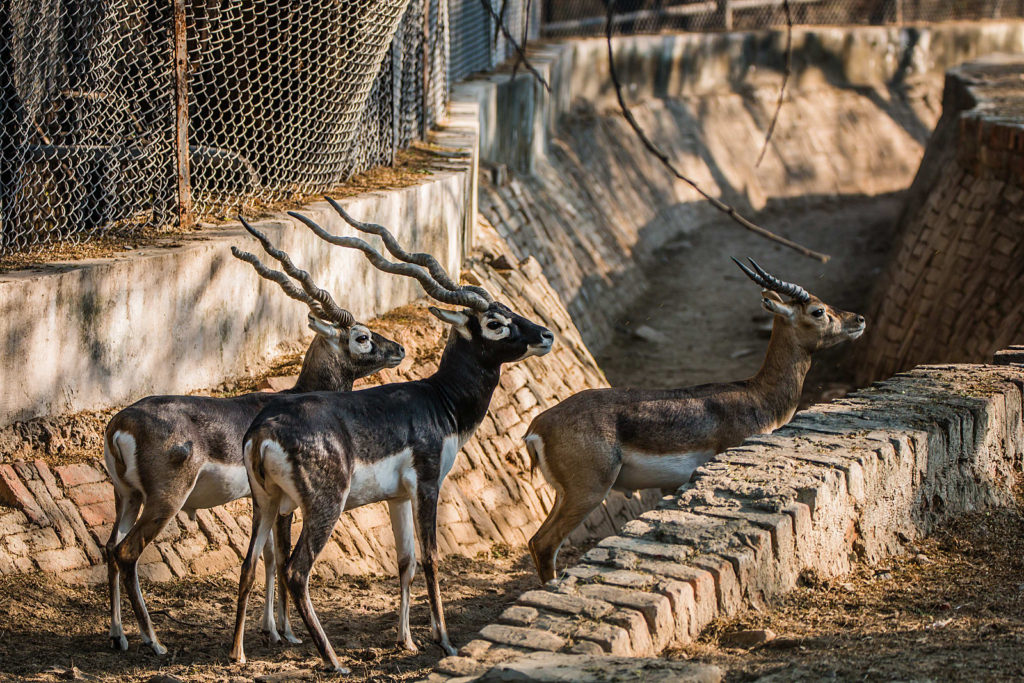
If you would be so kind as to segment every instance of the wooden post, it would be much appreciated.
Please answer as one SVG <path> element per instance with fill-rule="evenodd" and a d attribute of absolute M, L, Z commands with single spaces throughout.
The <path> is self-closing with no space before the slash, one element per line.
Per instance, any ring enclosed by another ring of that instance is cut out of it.
<path fill-rule="evenodd" d="M 423 81 L 422 104 L 421 139 L 426 140 L 430 129 L 429 112 L 431 71 L 430 28 L 430 7 L 432 0 L 424 0 L 423 5 Z"/>
<path fill-rule="evenodd" d="M 14 245 L 22 227 L 22 219 L 15 201 L 18 187 L 19 171 L 19 150 L 22 143 L 24 113 L 21 100 L 14 81 L 14 58 L 12 49 L 14 30 L 9 0 L 0 0 L 0 99 L 0 166 L 0 254 Z"/>
<path fill-rule="evenodd" d="M 175 82 L 175 151 L 177 183 L 177 212 L 179 229 L 190 229 L 193 222 L 190 177 L 188 118 L 188 74 L 186 17 L 185 12 L 185 0 L 172 0 L 174 15 L 174 34 L 173 51 Z"/>

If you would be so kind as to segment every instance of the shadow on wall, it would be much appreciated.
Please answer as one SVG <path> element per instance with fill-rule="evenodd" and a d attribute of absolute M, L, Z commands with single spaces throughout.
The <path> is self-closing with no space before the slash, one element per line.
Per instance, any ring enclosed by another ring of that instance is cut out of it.
<path fill-rule="evenodd" d="M 1024 150 L 1019 137 L 1021 93 L 1018 89 L 1024 62 L 1015 58 L 993 59 L 966 64 L 951 71 L 947 81 L 944 117 L 932 138 L 898 228 L 896 244 L 874 294 L 870 315 L 877 323 L 867 336 L 869 343 L 858 356 L 858 381 L 867 382 L 917 364 L 940 362 L 983 362 L 997 350 L 1024 339 L 1024 243 L 1020 229 L 1024 216 Z"/>
<path fill-rule="evenodd" d="M 674 237 L 701 229 L 731 231 L 743 243 L 745 231 L 716 211 L 684 183 L 675 179 L 646 151 L 619 115 L 600 116 L 593 107 L 581 105 L 565 118 L 545 158 L 538 161 L 534 175 L 515 175 L 503 185 L 481 182 L 481 210 L 509 242 L 519 258 L 534 254 L 563 298 L 590 349 L 598 354 L 613 335 L 614 321 L 650 286 L 646 274 L 656 250 Z M 745 91 L 649 102 L 633 107 L 639 123 L 661 147 L 669 152 L 685 174 L 748 216 L 781 202 L 789 209 L 815 204 L 823 197 L 853 198 L 888 195 L 909 186 L 922 152 L 921 144 L 904 123 L 932 114 L 927 101 L 937 102 L 938 81 L 925 83 L 912 98 L 895 85 L 883 95 L 871 89 L 833 87 L 827 83 L 794 91 L 783 110 L 770 150 L 760 168 L 753 168 L 763 140 L 763 123 L 771 119 L 778 83 Z M 825 219 L 822 234 L 801 235 L 809 246 L 829 252 L 839 249 Z M 786 210 L 764 213 L 765 226 L 788 236 Z M 759 249 L 773 248 L 762 240 Z"/>

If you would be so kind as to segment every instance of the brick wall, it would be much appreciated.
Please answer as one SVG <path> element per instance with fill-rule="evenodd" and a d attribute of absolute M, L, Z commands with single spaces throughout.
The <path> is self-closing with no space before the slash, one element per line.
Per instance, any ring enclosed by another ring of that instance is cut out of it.
<path fill-rule="evenodd" d="M 866 338 L 857 347 L 855 362 L 861 384 L 919 363 L 980 361 L 1013 342 L 1024 339 L 1024 259 L 1024 119 L 1021 115 L 1024 93 L 1020 83 L 1024 59 L 994 58 L 965 64 L 948 72 L 943 115 L 911 190 L 889 262 L 875 289 Z"/>
<path fill-rule="evenodd" d="M 1011 364 L 1024 358 L 1019 349 L 1001 359 L 1008 364 L 924 366 L 837 401 L 798 413 L 790 424 L 768 436 L 756 436 L 698 469 L 693 481 L 592 549 L 560 578 L 524 595 L 455 656 L 442 660 L 431 681 L 482 673 L 498 663 L 539 652 L 652 656 L 675 641 L 687 642 L 712 620 L 750 606 L 762 608 L 795 585 L 800 572 L 808 568 L 828 577 L 847 573 L 855 557 L 873 562 L 902 551 L 902 546 L 958 513 L 1009 503 L 1022 474 L 1024 427 L 1022 412 L 1023 369 Z M 600 671 L 601 660 L 588 662 L 591 671 Z"/>
<path fill-rule="evenodd" d="M 558 334 L 555 350 L 543 357 L 507 366 L 486 418 L 462 452 L 443 487 L 439 516 L 439 546 L 442 554 L 473 555 L 498 543 L 521 547 L 543 519 L 554 498 L 539 473 L 531 475 L 521 440 L 534 414 L 584 388 L 607 385 L 561 302 L 534 259 L 520 264 L 491 227 L 482 221 L 478 235 L 480 248 L 467 265 L 464 277 L 479 283 L 523 315 L 542 322 Z M 90 449 L 97 457 L 72 463 L 49 464 L 43 459 L 20 460 L 0 465 L 0 574 L 39 570 L 58 573 L 68 581 L 98 582 L 106 578 L 100 550 L 108 536 L 114 518 L 113 491 L 98 457 L 103 448 L 97 433 Z M 151 581 L 236 570 L 248 546 L 251 525 L 249 501 L 237 501 L 224 507 L 199 511 L 194 522 L 180 512 L 140 559 L 140 575 Z M 381 503 L 346 512 L 316 567 L 324 575 L 397 571 L 389 515 Z M 424 377 L 435 369 L 446 329 L 418 303 L 377 326 L 406 344 L 409 359 L 398 369 L 382 373 L 375 381 L 400 381 Z M 581 527 L 576 537 L 611 534 L 624 521 L 651 507 L 658 497 L 627 499 L 617 493 Z"/>

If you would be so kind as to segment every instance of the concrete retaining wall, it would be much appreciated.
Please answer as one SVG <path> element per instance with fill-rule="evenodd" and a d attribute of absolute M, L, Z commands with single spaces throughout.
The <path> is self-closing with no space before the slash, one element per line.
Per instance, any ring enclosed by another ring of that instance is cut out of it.
<path fill-rule="evenodd" d="M 535 260 L 526 261 L 515 270 L 497 270 L 487 264 L 504 255 L 506 262 L 513 258 L 493 229 L 485 224 L 479 229 L 480 249 L 463 274 L 527 317 L 543 322 L 558 335 L 556 350 L 545 356 L 507 367 L 486 418 L 462 452 L 443 487 L 438 519 L 439 548 L 442 554 L 475 555 L 496 545 L 523 546 L 553 503 L 551 490 L 540 485 L 540 474 L 532 474 L 520 443 L 531 418 L 544 408 L 584 388 L 606 386 L 604 378 Z M 65 581 L 96 583 L 106 579 L 99 551 L 108 538 L 114 514 L 113 491 L 97 458 L 75 463 L 48 464 L 44 459 L 0 464 L 0 502 L 14 509 L 0 508 L 0 574 L 40 570 L 57 573 Z M 195 522 L 180 513 L 140 559 L 140 575 L 153 581 L 236 570 L 247 549 L 251 524 L 248 500 L 198 512 Z M 397 567 L 388 509 L 381 503 L 346 512 L 315 568 L 321 575 L 379 573 L 396 573 Z M 371 383 L 417 379 L 429 375 L 436 366 L 446 329 L 420 306 L 400 310 L 398 320 L 382 321 L 385 329 L 403 341 L 410 353 L 398 370 L 384 372 Z M 614 497 L 595 516 L 588 532 L 607 535 L 657 500 Z M 101 443 L 95 443 L 95 453 L 102 453 Z"/>
<path fill-rule="evenodd" d="M 889 262 L 877 284 L 868 316 L 872 322 L 854 360 L 861 383 L 871 381 L 918 363 L 944 361 L 978 361 L 989 357 L 995 350 L 1024 338 L 1024 247 L 1021 228 L 1024 217 L 1024 130 L 1020 115 L 1024 94 L 1020 79 L 1024 63 L 1018 56 L 976 61 L 951 70 L 946 81 L 943 116 L 912 187 Z"/>
<path fill-rule="evenodd" d="M 618 37 L 613 44 L 618 66 L 639 122 L 680 167 L 710 192 L 750 215 L 777 200 L 898 192 L 910 184 L 938 115 L 943 70 L 973 55 L 1024 49 L 1024 23 L 1010 22 L 909 27 L 808 28 L 794 30 L 794 74 L 770 150 L 759 167 L 753 167 L 776 102 L 783 57 L 784 33 L 772 32 Z M 481 126 L 480 159 L 493 173 L 482 173 L 480 209 L 519 255 L 537 257 L 592 351 L 599 353 L 619 316 L 647 288 L 643 268 L 657 248 L 673 235 L 701 228 L 736 230 L 686 185 L 670 177 L 617 114 L 601 115 L 617 108 L 608 75 L 605 40 L 585 39 L 537 46 L 530 59 L 552 84 L 550 95 L 527 74 L 512 81 L 501 72 L 456 85 L 453 97 L 479 105 Z M 834 246 L 823 233 L 821 243 L 808 246 L 828 253 Z"/>
<path fill-rule="evenodd" d="M 35 417 L 122 406 L 153 393 L 183 393 L 203 389 L 248 372 L 256 364 L 281 351 L 281 346 L 309 338 L 306 307 L 282 294 L 276 284 L 258 278 L 250 266 L 231 257 L 232 244 L 262 255 L 259 245 L 238 226 L 207 229 L 163 246 L 130 251 L 114 258 L 50 264 L 36 269 L 0 274 L 0 427 Z M 474 220 L 475 115 L 453 119 L 435 141 L 450 152 L 465 152 L 464 158 L 439 158 L 424 182 L 403 189 L 369 193 L 341 202 L 353 216 L 388 225 L 409 248 L 434 253 L 448 269 L 457 273 Z M 360 253 L 321 242 L 305 227 L 287 218 L 254 223 L 360 319 L 368 319 L 421 296 L 421 289 L 409 279 L 390 276 L 374 269 Z M 357 234 L 323 201 L 302 210 L 335 234 Z"/>
<path fill-rule="evenodd" d="M 690 640 L 715 617 L 731 615 L 745 606 L 762 607 L 795 585 L 800 572 L 808 569 L 829 577 L 846 573 L 855 557 L 877 562 L 956 513 L 1010 503 L 1024 461 L 1023 372 L 1019 367 L 988 365 L 923 366 L 842 400 L 800 412 L 789 425 L 768 436 L 754 437 L 699 469 L 693 481 L 587 553 L 566 575 L 524 595 L 455 656 L 441 661 L 433 679 L 480 674 L 500 662 L 539 652 L 652 656 L 674 642 Z"/>

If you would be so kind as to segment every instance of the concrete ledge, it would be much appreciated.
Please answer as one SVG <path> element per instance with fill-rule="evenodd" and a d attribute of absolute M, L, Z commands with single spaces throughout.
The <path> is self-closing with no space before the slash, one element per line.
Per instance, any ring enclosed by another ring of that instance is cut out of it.
<path fill-rule="evenodd" d="M 875 88 L 910 82 L 926 77 L 941 78 L 945 71 L 966 60 L 993 53 L 1019 53 L 1024 51 L 1024 22 L 1012 21 L 970 22 L 898 27 L 810 27 L 793 29 L 793 73 L 788 87 L 791 93 L 825 84 L 845 88 Z M 598 110 L 618 107 L 608 71 L 606 44 L 604 37 L 536 42 L 530 47 L 531 62 L 552 86 L 549 93 L 528 73 L 521 73 L 514 79 L 501 72 L 478 76 L 452 87 L 452 100 L 477 104 L 480 116 L 480 160 L 505 165 L 521 173 L 532 173 L 555 133 L 560 117 L 582 102 Z M 613 45 L 620 76 L 628 86 L 626 96 L 633 100 L 702 96 L 744 89 L 770 73 L 773 79 L 784 69 L 785 31 L 770 30 L 728 33 L 688 33 L 615 37 Z"/>
<path fill-rule="evenodd" d="M 287 344 L 311 337 L 306 325 L 307 307 L 286 297 L 275 284 L 257 277 L 249 265 L 232 258 L 229 248 L 233 244 L 262 255 L 259 245 L 238 226 L 205 230 L 179 245 L 128 252 L 115 258 L 51 264 L 38 269 L 0 274 L 0 387 L 0 427 L 33 417 L 117 407 L 154 393 L 181 393 L 206 388 L 243 373 Z M 476 112 L 455 111 L 433 141 L 458 157 L 439 157 L 422 183 L 405 188 L 365 194 L 341 201 L 354 216 L 385 224 L 411 249 L 434 253 L 451 272 L 458 272 L 475 222 Z M 257 221 L 256 225 L 360 319 L 366 320 L 417 298 L 421 291 L 409 278 L 398 278 L 376 271 L 360 253 L 324 243 L 299 223 L 286 219 Z M 302 210 L 336 234 L 357 234 L 323 201 Z"/>
<path fill-rule="evenodd" d="M 996 365 L 923 366 L 844 399 L 800 412 L 790 424 L 770 435 L 754 437 L 698 469 L 693 481 L 587 553 L 582 562 L 539 590 L 527 592 L 499 618 L 504 628 L 489 626 L 459 654 L 487 668 L 521 656 L 522 650 L 652 657 L 673 642 L 688 641 L 713 619 L 750 605 L 762 607 L 795 586 L 799 574 L 807 569 L 830 577 L 848 572 L 855 557 L 872 562 L 901 551 L 904 544 L 928 532 L 945 519 L 962 512 L 1010 503 L 1024 457 L 1024 422 L 1022 418 L 1023 369 Z"/>

